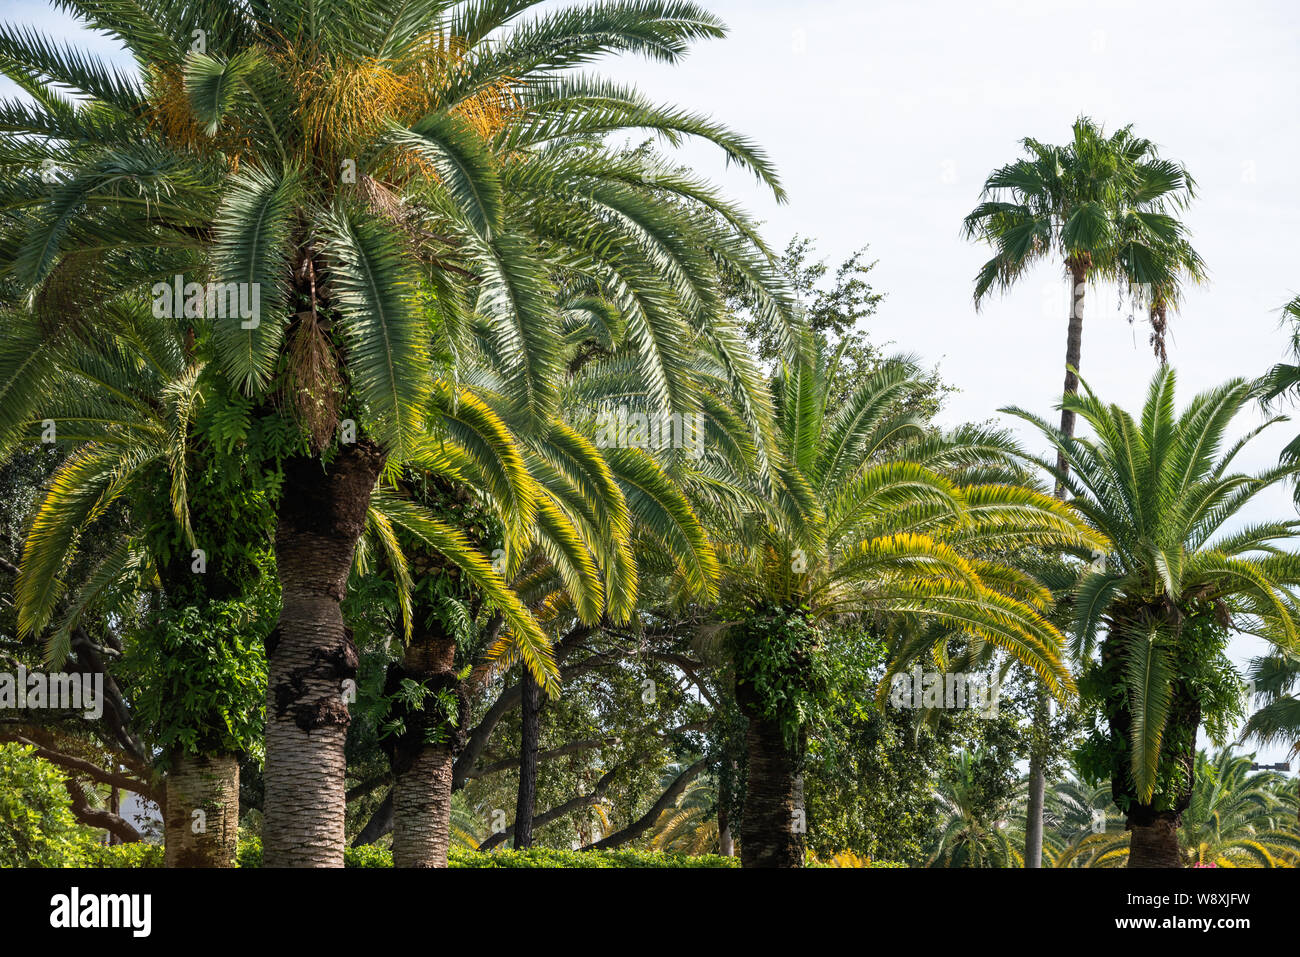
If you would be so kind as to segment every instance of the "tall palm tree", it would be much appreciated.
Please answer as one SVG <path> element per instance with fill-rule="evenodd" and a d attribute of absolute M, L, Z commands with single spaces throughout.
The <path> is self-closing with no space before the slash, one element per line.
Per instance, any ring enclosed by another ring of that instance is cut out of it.
<path fill-rule="evenodd" d="M 748 779 L 741 834 L 745 866 L 799 866 L 803 858 L 801 831 L 792 827 L 804 737 L 814 720 L 825 650 L 820 622 L 832 619 L 890 622 L 921 637 L 896 653 L 890 667 L 904 670 L 917 655 L 937 654 L 944 634 L 966 635 L 1027 665 L 1054 695 L 1069 695 L 1074 683 L 1058 654 L 1060 634 L 1045 617 L 1049 596 L 1045 588 L 1001 557 L 1019 548 L 1087 549 L 1100 542 L 1066 506 L 1036 490 L 1004 481 L 1010 456 L 1006 437 L 970 429 L 950 436 L 928 435 L 907 401 L 919 389 L 915 369 L 906 361 L 891 362 L 853 382 L 837 381 L 839 356 L 809 334 L 774 382 L 780 455 L 768 504 L 722 542 L 723 584 L 738 703 L 747 718 Z"/>
<path fill-rule="evenodd" d="M 582 272 L 593 244 L 611 251 L 590 278 L 620 306 L 662 396 L 677 406 L 691 406 L 679 356 L 696 339 L 730 343 L 728 328 L 712 324 L 709 298 L 690 303 L 703 255 L 723 261 L 755 288 L 772 317 L 786 315 L 780 294 L 763 292 L 771 266 L 749 225 L 717 207 L 714 232 L 695 249 L 665 220 L 648 221 L 647 192 L 688 192 L 707 208 L 712 198 L 693 181 L 623 168 L 611 174 L 640 205 L 619 210 L 619 189 L 597 197 L 588 168 L 552 162 L 553 145 L 634 128 L 710 140 L 782 195 L 766 159 L 754 145 L 705 118 L 650 103 L 634 90 L 570 72 L 604 53 L 634 52 L 674 62 L 693 40 L 723 34 L 720 22 L 688 2 L 627 0 L 519 17 L 540 0 L 507 3 L 365 0 L 322 14 L 312 3 L 161 0 L 140 6 L 68 0 L 60 5 L 134 54 L 138 77 L 27 30 L 0 29 L 0 67 L 34 102 L 4 104 L 0 121 L 9 135 L 0 151 L 5 208 L 0 261 L 8 304 L 59 316 L 37 327 L 44 344 L 94 321 L 93 306 L 107 292 L 156 293 L 178 275 L 244 294 L 238 317 L 190 301 L 184 317 L 211 330 L 217 365 L 263 416 L 291 423 L 294 437 L 277 455 L 283 476 L 274 543 L 284 609 L 269 645 L 265 851 L 268 865 L 342 866 L 346 694 L 356 659 L 339 607 L 376 480 L 385 468 L 395 469 L 419 443 L 436 374 L 429 360 L 433 323 L 465 327 L 472 312 L 490 319 L 491 336 L 510 362 L 512 395 L 523 412 L 540 419 L 554 405 L 560 318 L 553 301 L 551 264 Z M 4 397 L 38 397 L 44 362 L 38 356 L 0 384 Z M 530 659 L 542 684 L 553 682 L 554 664 L 541 651 Z"/>
<path fill-rule="evenodd" d="M 1195 183 L 1184 167 L 1159 156 L 1155 145 L 1125 127 L 1108 137 L 1089 118 L 1081 117 L 1074 123 L 1072 141 L 1062 147 L 1027 138 L 1021 142 L 1028 156 L 995 170 L 984 183 L 983 200 L 964 220 L 965 235 L 992 245 L 996 253 L 977 273 L 974 297 L 977 310 L 991 291 L 1007 291 L 1037 262 L 1058 257 L 1069 274 L 1071 291 L 1063 395 L 1077 393 L 1081 356 L 1084 295 L 1090 278 L 1114 279 L 1126 285 L 1149 311 L 1153 327 L 1152 343 L 1163 362 L 1168 310 L 1177 306 L 1184 274 L 1197 282 L 1205 273 L 1199 256 L 1187 241 L 1185 228 L 1174 215 L 1194 197 Z M 1041 748 L 1032 754 L 1025 856 L 1026 867 L 1037 868 L 1041 859 L 1043 801 L 1046 786 Z M 1073 436 L 1074 412 L 1066 408 L 1061 411 L 1060 430 Z M 1039 702 L 1036 721 L 1046 721 L 1046 702 Z"/>
<path fill-rule="evenodd" d="M 1090 393 L 1065 397 L 1062 404 L 1086 421 L 1094 437 L 1079 439 L 1020 409 L 1006 410 L 1034 424 L 1057 450 L 1059 460 L 1038 462 L 1069 492 L 1071 503 L 1110 544 L 1104 562 L 1083 567 L 1073 598 L 1072 652 L 1088 664 L 1083 685 L 1106 721 L 1095 740 L 1112 781 L 1112 793 L 1132 833 L 1131 867 L 1179 866 L 1178 828 L 1194 792 L 1196 735 L 1203 722 L 1214 737 L 1225 737 L 1240 705 L 1240 679 L 1222 651 L 1233 632 L 1256 634 L 1287 649 L 1296 644 L 1297 626 L 1292 590 L 1300 573 L 1300 560 L 1281 549 L 1300 534 L 1300 521 L 1275 520 L 1224 530 L 1260 493 L 1288 479 L 1297 467 L 1284 465 L 1253 474 L 1229 472 L 1235 458 L 1258 430 L 1225 448 L 1228 427 L 1251 400 L 1253 384 L 1237 379 L 1196 396 L 1179 416 L 1175 411 L 1175 374 L 1165 366 L 1155 375 L 1139 420 Z"/>

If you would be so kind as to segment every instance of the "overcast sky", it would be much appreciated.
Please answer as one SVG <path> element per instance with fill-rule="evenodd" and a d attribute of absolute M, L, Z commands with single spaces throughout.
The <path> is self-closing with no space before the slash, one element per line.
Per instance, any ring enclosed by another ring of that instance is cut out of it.
<path fill-rule="evenodd" d="M 1059 266 L 1042 266 L 1006 298 L 992 300 L 977 315 L 971 302 L 972 278 L 988 252 L 961 239 L 960 227 L 990 170 L 1017 157 L 1021 137 L 1064 143 L 1074 117 L 1085 113 L 1110 130 L 1128 123 L 1193 172 L 1201 195 L 1185 218 L 1210 272 L 1210 284 L 1192 291 L 1173 322 L 1169 353 L 1185 397 L 1230 376 L 1257 376 L 1283 356 L 1288 340 L 1278 309 L 1300 290 L 1300 7 L 1292 0 L 1234 3 L 1091 0 L 947 0 L 928 2 L 703 0 L 730 28 L 729 38 L 699 45 L 684 63 L 670 67 L 621 57 L 602 72 L 639 84 L 650 96 L 708 113 L 758 140 L 777 164 L 791 198 L 781 207 L 708 148 L 688 148 L 683 154 L 764 220 L 769 241 L 780 248 L 796 232 L 813 238 L 832 266 L 864 244 L 878 263 L 871 281 L 887 298 L 869 328 L 872 336 L 939 366 L 944 379 L 958 388 L 942 416 L 945 424 L 994 418 L 999 407 L 1015 403 L 1049 415 L 1062 385 L 1068 291 Z M 1155 365 L 1142 321 L 1131 324 L 1114 288 L 1091 289 L 1085 309 L 1082 374 L 1103 398 L 1133 407 L 1140 402 Z M 2 0 L 3 18 L 58 31 L 68 22 L 39 2 Z M 1244 468 L 1268 465 L 1299 423 L 1279 425 L 1239 461 Z M 1288 496 L 1279 492 L 1251 514 L 1256 518 L 1294 514 Z M 1232 653 L 1240 660 L 1253 650 L 1236 641 Z M 108 53 L 112 46 L 94 37 L 89 45 Z"/>

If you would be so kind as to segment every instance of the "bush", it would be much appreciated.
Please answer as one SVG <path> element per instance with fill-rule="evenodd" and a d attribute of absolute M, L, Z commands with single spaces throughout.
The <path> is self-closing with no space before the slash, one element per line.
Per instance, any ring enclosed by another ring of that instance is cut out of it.
<path fill-rule="evenodd" d="M 712 855 L 689 855 L 633 850 L 575 851 L 536 847 L 521 851 L 506 849 L 484 852 L 455 848 L 450 851 L 448 865 L 455 868 L 740 868 L 740 858 Z M 99 861 L 91 866 L 103 867 L 161 867 L 163 858 L 162 848 L 157 845 L 134 844 L 98 848 Z M 345 849 L 344 860 L 346 868 L 392 868 L 391 850 L 371 845 Z M 857 857 L 846 852 L 824 861 L 808 860 L 811 867 L 903 867 L 898 863 L 874 861 Z M 241 868 L 257 868 L 262 866 L 262 846 L 259 837 L 249 836 L 239 842 L 236 861 Z"/>
<path fill-rule="evenodd" d="M 64 786 L 65 777 L 53 764 L 34 756 L 34 748 L 8 743 L 0 745 L 0 867 L 48 867 L 79 866 L 87 850 L 94 846 L 90 832 L 79 825 L 70 810 L 70 798 Z"/>
<path fill-rule="evenodd" d="M 86 851 L 84 866 L 96 868 L 164 868 L 165 851 L 163 845 L 140 841 L 132 843 L 115 845 L 92 844 Z"/>
<path fill-rule="evenodd" d="M 449 856 L 449 866 L 465 868 L 720 868 L 739 867 L 740 859 L 711 855 L 695 856 L 631 850 L 587 851 L 575 851 L 544 848 L 532 848 L 522 851 L 506 849 L 488 852 L 453 849 Z"/>
<path fill-rule="evenodd" d="M 739 867 L 739 859 L 711 855 L 693 856 L 624 850 L 585 852 L 536 848 L 520 851 L 506 849 L 484 852 L 454 848 L 449 853 L 449 868 L 694 868 Z M 391 850 L 371 845 L 354 848 L 349 846 L 344 853 L 345 868 L 392 868 Z M 249 837 L 240 842 L 236 858 L 240 867 L 260 867 L 262 863 L 262 846 L 259 838 Z"/>

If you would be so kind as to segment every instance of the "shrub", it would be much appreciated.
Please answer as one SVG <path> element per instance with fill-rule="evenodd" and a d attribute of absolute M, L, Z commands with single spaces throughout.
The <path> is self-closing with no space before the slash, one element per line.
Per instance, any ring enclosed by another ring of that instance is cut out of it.
<path fill-rule="evenodd" d="M 92 844 L 86 851 L 84 866 L 98 868 L 164 868 L 165 853 L 163 845 L 141 841 L 132 843 L 115 845 Z"/>
<path fill-rule="evenodd" d="M 80 865 L 87 849 L 94 846 L 90 832 L 78 824 L 70 809 L 70 798 L 64 786 L 65 777 L 54 765 L 35 756 L 31 747 L 8 743 L 0 745 L 0 867 L 56 867 Z"/>

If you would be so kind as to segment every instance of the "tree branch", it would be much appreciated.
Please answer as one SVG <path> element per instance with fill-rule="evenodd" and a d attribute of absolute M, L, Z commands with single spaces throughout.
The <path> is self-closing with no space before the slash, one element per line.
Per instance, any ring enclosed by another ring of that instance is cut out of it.
<path fill-rule="evenodd" d="M 616 847 L 637 838 L 654 824 L 665 809 L 672 805 L 690 782 L 707 767 L 707 758 L 700 760 L 684 770 L 646 813 L 635 822 L 597 842 L 584 846 L 580 850 L 596 850 Z"/>

